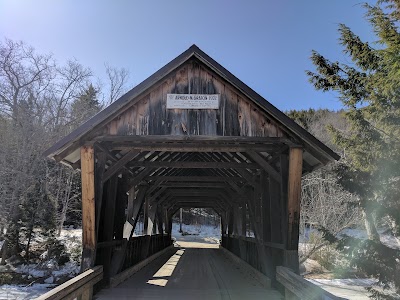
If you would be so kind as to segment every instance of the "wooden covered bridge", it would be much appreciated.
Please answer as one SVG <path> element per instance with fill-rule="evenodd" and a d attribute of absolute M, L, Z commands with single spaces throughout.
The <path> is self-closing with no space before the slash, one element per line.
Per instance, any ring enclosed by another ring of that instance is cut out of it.
<path fill-rule="evenodd" d="M 113 286 L 135 272 L 134 268 L 150 258 L 171 248 L 172 216 L 180 207 L 203 207 L 212 208 L 221 216 L 223 248 L 271 279 L 273 287 L 282 288 L 282 283 L 288 292 L 310 288 L 300 280 L 294 286 L 292 281 L 299 269 L 298 250 L 301 180 L 301 176 L 339 158 L 334 152 L 255 92 L 193 44 L 193 46 L 46 151 L 48 157 L 82 171 L 82 209 L 83 243 L 82 274 L 72 283 L 79 288 L 60 287 L 54 293 L 68 290 L 90 296 L 93 283 L 99 281 L 97 287 Z M 144 212 L 145 235 L 133 238 L 133 234 L 140 212 Z M 246 237 L 246 228 L 250 228 L 255 236 Z"/>

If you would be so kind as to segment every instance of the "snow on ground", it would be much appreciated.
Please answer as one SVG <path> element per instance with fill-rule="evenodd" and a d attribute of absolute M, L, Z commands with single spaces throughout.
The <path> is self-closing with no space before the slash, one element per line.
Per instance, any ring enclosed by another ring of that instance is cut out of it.
<path fill-rule="evenodd" d="M 23 300 L 34 299 L 39 296 L 45 293 L 55 286 L 53 284 L 35 284 L 28 286 L 8 285 L 4 285 L 0 286 L 0 300 Z"/>
<path fill-rule="evenodd" d="M 218 244 L 221 238 L 221 230 L 219 226 L 205 225 L 190 225 L 182 224 L 182 231 L 188 234 L 182 235 L 179 231 L 180 227 L 179 223 L 172 223 L 172 237 L 173 237 L 182 241 L 191 241 L 202 242 L 212 244 Z"/>
<path fill-rule="evenodd" d="M 387 230 L 382 228 L 377 230 L 380 235 L 380 239 L 383 244 L 391 248 L 396 249 L 400 249 L 400 240 L 395 237 L 392 235 L 385 233 L 386 231 Z M 340 234 L 349 236 L 360 239 L 366 239 L 368 238 L 367 234 L 365 230 L 357 229 L 353 229 L 347 228 L 349 229 L 344 229 Z"/>
<path fill-rule="evenodd" d="M 369 300 L 368 293 L 365 288 L 373 285 L 377 281 L 373 279 L 306 279 L 309 281 L 319 286 L 329 292 L 337 296 L 342 297 L 349 299 L 360 300 Z"/>
<path fill-rule="evenodd" d="M 54 283 L 62 277 L 73 277 L 80 272 L 80 268 L 78 263 L 81 250 L 82 229 L 63 229 L 59 238 L 65 246 L 67 250 L 71 252 L 71 256 L 76 255 L 79 256 L 74 259 L 61 266 L 53 259 L 47 259 L 47 251 L 43 252 L 41 256 L 41 262 L 36 264 L 21 264 L 14 267 L 11 266 L 11 270 L 17 273 L 22 274 L 24 278 L 28 279 L 33 284 L 27 285 L 0 285 L 0 300 L 10 299 L 33 299 L 48 291 L 56 285 Z M 40 281 L 45 283 L 34 283 Z M 73 250 L 77 253 L 72 254 Z"/>
<path fill-rule="evenodd" d="M 380 239 L 383 244 L 391 248 L 396 249 L 400 249 L 400 240 L 394 236 L 387 233 L 387 228 L 381 228 L 377 230 L 380 235 Z M 360 239 L 366 239 L 368 238 L 366 230 L 362 229 L 346 228 L 339 233 L 339 236 L 347 235 L 348 236 Z M 299 241 L 300 245 L 302 244 L 306 244 L 309 240 L 313 232 L 319 232 L 313 228 L 305 228 L 304 233 L 299 235 Z"/>

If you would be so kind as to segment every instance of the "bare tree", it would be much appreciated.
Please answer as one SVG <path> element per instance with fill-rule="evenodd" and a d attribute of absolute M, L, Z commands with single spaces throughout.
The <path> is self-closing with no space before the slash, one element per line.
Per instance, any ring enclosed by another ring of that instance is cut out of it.
<path fill-rule="evenodd" d="M 106 95 L 106 105 L 110 104 L 116 100 L 125 92 L 126 92 L 126 88 L 127 82 L 129 78 L 129 72 L 127 69 L 123 68 L 119 68 L 113 67 L 106 63 L 105 65 L 108 82 L 108 95 Z"/>
<path fill-rule="evenodd" d="M 0 43 L 0 191 L 0 217 L 7 242 L 9 249 L 4 250 L 2 260 L 6 256 L 18 253 L 19 249 L 21 230 L 28 233 L 32 233 L 34 224 L 40 224 L 39 219 L 45 216 L 39 212 L 53 212 L 57 206 L 53 204 L 61 200 L 49 197 L 51 188 L 46 175 L 47 162 L 42 156 L 42 152 L 54 141 L 70 131 L 68 124 L 70 123 L 69 108 L 71 101 L 81 93 L 82 88 L 86 86 L 91 74 L 90 70 L 83 67 L 76 61 L 70 61 L 63 65 L 56 65 L 51 55 L 45 55 L 37 54 L 34 49 L 21 42 L 15 42 L 7 39 Z M 62 182 L 68 189 L 68 178 L 64 171 Z M 35 202 L 37 211 L 28 212 L 32 205 L 28 204 Z M 21 220 L 25 220 L 25 224 L 21 224 Z"/>
<path fill-rule="evenodd" d="M 300 262 L 304 262 L 308 258 L 316 252 L 330 243 L 324 237 L 324 231 L 329 231 L 330 234 L 336 236 L 345 229 L 358 225 L 361 218 L 361 212 L 355 204 L 357 200 L 356 196 L 351 194 L 343 189 L 337 182 L 336 174 L 331 170 L 332 166 L 328 166 L 305 176 L 302 183 L 301 218 L 300 225 L 301 239 L 305 242 L 302 246 L 300 251 L 301 255 Z"/>

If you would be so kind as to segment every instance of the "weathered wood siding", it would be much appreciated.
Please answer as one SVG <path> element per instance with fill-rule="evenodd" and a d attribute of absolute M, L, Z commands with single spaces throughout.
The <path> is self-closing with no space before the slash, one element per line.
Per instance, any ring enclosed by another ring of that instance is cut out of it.
<path fill-rule="evenodd" d="M 147 94 L 132 102 L 133 105 L 126 110 L 103 128 L 103 134 L 120 135 L 210 135 L 235 136 L 253 136 L 280 137 L 284 135 L 282 131 L 265 113 L 260 111 L 255 104 L 248 99 L 235 88 L 221 78 L 197 60 L 192 59 L 170 75 L 161 83 L 153 87 Z M 185 94 L 220 94 L 220 106 L 218 110 L 166 109 L 166 101 L 168 93 Z"/>

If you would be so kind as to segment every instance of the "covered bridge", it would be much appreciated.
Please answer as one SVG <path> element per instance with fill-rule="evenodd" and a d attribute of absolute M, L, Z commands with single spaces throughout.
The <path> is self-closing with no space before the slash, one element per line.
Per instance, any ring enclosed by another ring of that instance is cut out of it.
<path fill-rule="evenodd" d="M 298 273 L 298 250 L 301 180 L 301 176 L 339 158 L 334 152 L 255 92 L 196 46 L 194 45 L 46 151 L 45 156 L 81 170 L 82 181 L 83 271 L 98 265 L 103 266 L 102 283 L 106 285 L 115 277 L 141 261 L 171 245 L 172 216 L 181 207 L 211 207 L 220 215 L 222 224 L 222 246 L 270 278 L 276 285 L 276 266 L 285 266 Z M 144 210 L 146 237 L 132 237 L 139 215 Z M 255 237 L 246 237 L 246 227 L 252 229 Z"/>

